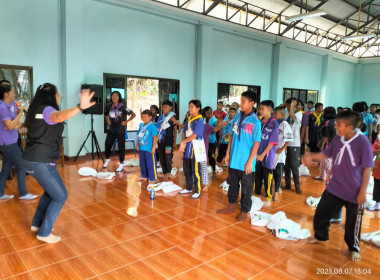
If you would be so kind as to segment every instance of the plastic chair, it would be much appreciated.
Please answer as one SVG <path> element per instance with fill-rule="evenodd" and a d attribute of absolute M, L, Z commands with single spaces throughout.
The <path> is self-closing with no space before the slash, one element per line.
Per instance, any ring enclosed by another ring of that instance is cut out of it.
<path fill-rule="evenodd" d="M 136 157 L 136 147 L 135 140 L 133 139 L 129 139 L 128 136 L 127 129 L 125 132 L 125 142 L 128 143 L 132 143 L 133 145 L 135 157 Z M 113 151 L 113 155 L 115 155 L 115 151 L 117 143 L 117 139 L 116 138 L 113 144 L 112 151 Z"/>

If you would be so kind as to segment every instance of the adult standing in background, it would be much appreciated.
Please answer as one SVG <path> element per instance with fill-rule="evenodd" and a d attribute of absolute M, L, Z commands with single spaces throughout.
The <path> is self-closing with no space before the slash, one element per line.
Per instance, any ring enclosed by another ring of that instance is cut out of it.
<path fill-rule="evenodd" d="M 19 194 L 19 199 L 24 200 L 29 200 L 37 198 L 37 195 L 29 194 L 25 185 L 25 180 L 26 172 L 24 167 L 22 164 L 22 153 L 19 146 L 17 145 L 18 137 L 18 129 L 21 125 L 20 119 L 22 118 L 24 108 L 20 106 L 15 106 L 15 91 L 8 81 L 4 80 L 0 82 L 0 150 L 3 155 L 3 164 L 0 176 L 0 200 L 8 199 L 12 199 L 15 195 L 8 195 L 4 194 L 5 183 L 11 171 L 13 165 L 17 167 L 17 179 Z"/>
<path fill-rule="evenodd" d="M 105 168 L 107 167 L 110 161 L 110 155 L 112 147 L 116 138 L 118 142 L 119 162 L 118 169 L 117 167 L 116 172 L 120 172 L 124 169 L 125 147 L 125 142 L 126 126 L 128 122 L 135 118 L 136 114 L 123 104 L 123 100 L 119 91 L 113 91 L 111 94 L 111 99 L 112 103 L 107 104 L 104 115 L 107 123 L 109 127 L 107 135 L 105 142 L 105 150 L 106 160 L 103 166 Z M 126 115 L 132 115 L 128 120 Z"/>
<path fill-rule="evenodd" d="M 31 230 L 38 233 L 36 238 L 47 243 L 55 243 L 60 241 L 60 237 L 51 233 L 54 223 L 64 204 L 67 198 L 67 191 L 62 179 L 55 166 L 55 161 L 60 155 L 63 140 L 62 135 L 64 128 L 64 121 L 68 120 L 83 110 L 93 106 L 96 102 L 91 102 L 94 92 L 90 94 L 89 91 L 82 90 L 80 97 L 80 103 L 76 106 L 72 108 L 60 111 L 59 107 L 61 96 L 54 85 L 48 83 L 39 86 L 26 114 L 25 125 L 28 129 L 26 147 L 23 153 L 23 163 L 28 173 L 35 178 L 44 190 L 33 218 Z"/>

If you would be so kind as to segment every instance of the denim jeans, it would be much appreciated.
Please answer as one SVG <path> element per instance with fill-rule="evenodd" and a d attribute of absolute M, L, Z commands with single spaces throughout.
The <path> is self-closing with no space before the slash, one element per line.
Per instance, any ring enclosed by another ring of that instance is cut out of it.
<path fill-rule="evenodd" d="M 32 226 L 39 227 L 40 229 L 38 235 L 42 237 L 50 236 L 54 223 L 64 204 L 67 198 L 67 191 L 62 179 L 55 166 L 49 163 L 34 162 L 23 160 L 23 163 L 27 172 L 33 177 L 34 177 L 44 190 L 43 194 L 41 197 L 32 222 Z"/>
<path fill-rule="evenodd" d="M 0 145 L 0 150 L 3 155 L 3 166 L 0 175 L 0 196 L 4 196 L 4 190 L 6 181 L 8 178 L 12 168 L 12 166 L 16 166 L 17 170 L 17 178 L 18 182 L 19 196 L 23 196 L 28 193 L 26 189 L 25 182 L 26 171 L 22 163 L 22 153 L 17 143 L 7 145 Z"/>

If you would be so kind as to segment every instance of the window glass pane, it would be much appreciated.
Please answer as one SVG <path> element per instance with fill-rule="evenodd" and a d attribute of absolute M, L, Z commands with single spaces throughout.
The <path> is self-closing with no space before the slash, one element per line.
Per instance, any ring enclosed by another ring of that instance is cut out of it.
<path fill-rule="evenodd" d="M 313 101 L 315 103 L 319 102 L 318 101 L 318 91 L 308 91 L 307 96 L 307 101 Z"/>
<path fill-rule="evenodd" d="M 290 98 L 291 98 L 291 90 L 285 90 L 284 93 L 284 100 L 282 101 L 285 101 Z"/>
<path fill-rule="evenodd" d="M 307 96 L 307 91 L 305 90 L 301 90 L 300 93 L 299 98 L 303 103 L 304 101 L 304 105 L 307 101 L 306 102 Z"/>
<path fill-rule="evenodd" d="M 292 97 L 297 98 L 299 98 L 299 90 L 292 90 Z"/>

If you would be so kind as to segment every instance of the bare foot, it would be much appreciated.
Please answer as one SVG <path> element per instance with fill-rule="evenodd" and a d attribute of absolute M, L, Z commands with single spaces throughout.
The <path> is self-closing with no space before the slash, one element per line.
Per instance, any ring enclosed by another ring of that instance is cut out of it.
<path fill-rule="evenodd" d="M 140 177 L 136 180 L 139 181 L 145 181 L 149 179 L 146 178 Z"/>
<path fill-rule="evenodd" d="M 280 186 L 279 191 L 279 193 L 282 193 L 282 188 Z"/>
<path fill-rule="evenodd" d="M 153 180 L 155 181 L 149 181 L 149 184 L 156 184 L 160 182 L 157 180 Z"/>
<path fill-rule="evenodd" d="M 263 206 L 265 208 L 269 208 L 271 205 L 271 201 L 266 201 Z"/>
<path fill-rule="evenodd" d="M 202 189 L 203 192 L 207 192 L 210 186 L 211 185 L 207 185 L 203 187 L 205 188 Z"/>
<path fill-rule="evenodd" d="M 351 252 L 351 260 L 354 261 L 360 261 L 361 259 L 361 257 L 359 253 L 357 252 Z"/>
<path fill-rule="evenodd" d="M 274 197 L 274 202 L 279 202 L 280 201 L 279 198 L 279 193 L 277 192 L 275 192 Z"/>
<path fill-rule="evenodd" d="M 310 237 L 307 239 L 307 243 L 312 244 L 322 244 L 328 242 L 326 241 L 321 241 L 317 239 L 314 237 Z"/>
<path fill-rule="evenodd" d="M 164 175 L 163 178 L 164 180 L 168 180 L 170 176 L 170 174 L 168 173 Z"/>

